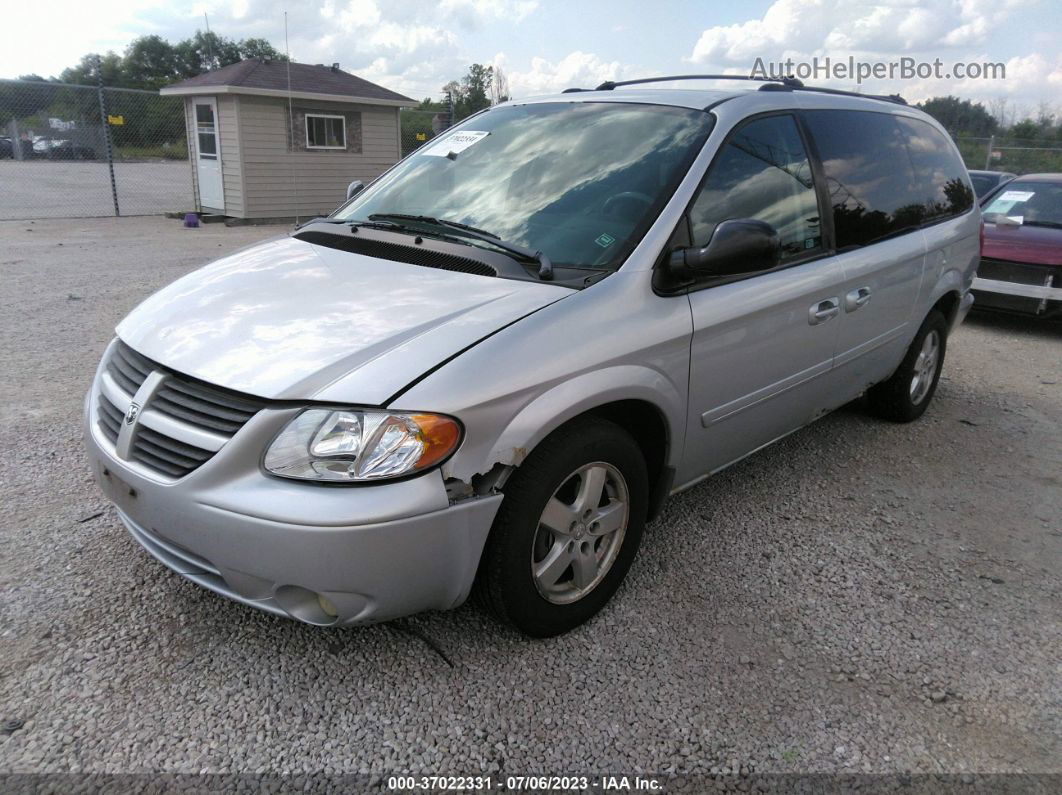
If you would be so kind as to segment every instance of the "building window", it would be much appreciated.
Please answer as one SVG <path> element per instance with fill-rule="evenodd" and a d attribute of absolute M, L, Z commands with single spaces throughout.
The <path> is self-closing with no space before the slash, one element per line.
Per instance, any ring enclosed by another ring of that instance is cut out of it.
<path fill-rule="evenodd" d="M 306 145 L 308 149 L 346 149 L 346 128 L 344 116 L 313 114 L 306 114 L 305 118 L 306 130 Z"/>

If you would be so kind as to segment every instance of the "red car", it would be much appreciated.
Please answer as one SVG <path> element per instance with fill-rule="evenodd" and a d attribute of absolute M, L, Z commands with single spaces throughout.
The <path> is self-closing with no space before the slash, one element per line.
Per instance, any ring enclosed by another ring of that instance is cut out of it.
<path fill-rule="evenodd" d="M 1034 174 L 1019 177 L 1001 186 L 982 200 L 985 237 L 981 261 L 973 286 L 977 307 L 1045 316 L 1062 315 L 1062 174 Z"/>

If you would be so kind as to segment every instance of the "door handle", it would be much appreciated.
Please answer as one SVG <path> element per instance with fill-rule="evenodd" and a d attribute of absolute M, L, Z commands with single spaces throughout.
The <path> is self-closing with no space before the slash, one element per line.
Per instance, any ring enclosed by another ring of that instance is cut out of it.
<path fill-rule="evenodd" d="M 845 308 L 846 312 L 853 312 L 865 305 L 871 300 L 871 291 L 869 287 L 864 286 L 847 293 L 845 297 Z"/>
<path fill-rule="evenodd" d="M 825 322 L 837 315 L 840 310 L 840 303 L 838 298 L 831 298 L 819 302 L 811 307 L 809 314 L 809 325 L 817 325 Z"/>

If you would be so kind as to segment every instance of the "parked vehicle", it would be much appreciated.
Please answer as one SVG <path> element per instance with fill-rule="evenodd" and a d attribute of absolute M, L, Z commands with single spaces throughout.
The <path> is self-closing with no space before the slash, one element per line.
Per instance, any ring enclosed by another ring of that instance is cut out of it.
<path fill-rule="evenodd" d="M 985 198 L 983 205 L 985 235 L 983 255 L 973 287 L 979 308 L 1045 316 L 1056 316 L 1062 313 L 1062 174 L 1034 174 L 1023 176 L 1005 184 Z"/>
<path fill-rule="evenodd" d="M 1008 181 L 1015 178 L 1015 174 L 1008 172 L 1000 172 L 980 170 L 970 170 L 969 173 L 972 185 L 976 195 L 979 199 L 984 197 L 998 187 Z"/>
<path fill-rule="evenodd" d="M 49 159 L 70 160 L 92 160 L 96 159 L 96 153 L 94 149 L 68 140 L 56 141 L 48 153 Z"/>
<path fill-rule="evenodd" d="M 49 137 L 39 135 L 35 135 L 29 140 L 29 145 L 32 157 L 37 158 L 44 158 L 48 157 L 51 150 L 58 141 Z"/>
<path fill-rule="evenodd" d="M 14 154 L 14 146 L 11 138 L 7 137 L 0 137 L 0 159 L 6 159 L 13 158 Z"/>
<path fill-rule="evenodd" d="M 97 478 L 134 538 L 163 563 L 195 582 L 245 604 L 318 625 L 352 625 L 461 604 L 474 588 L 498 615 L 534 637 L 563 633 L 590 618 L 611 598 L 632 565 L 645 526 L 668 497 L 865 393 L 879 416 L 904 423 L 920 417 L 934 396 L 951 329 L 964 318 L 979 253 L 979 212 L 959 153 L 936 121 L 899 101 L 811 89 L 790 80 L 710 90 L 664 90 L 620 84 L 504 104 L 474 116 L 404 159 L 324 220 L 218 261 L 153 295 L 119 324 L 86 400 L 86 438 Z"/>

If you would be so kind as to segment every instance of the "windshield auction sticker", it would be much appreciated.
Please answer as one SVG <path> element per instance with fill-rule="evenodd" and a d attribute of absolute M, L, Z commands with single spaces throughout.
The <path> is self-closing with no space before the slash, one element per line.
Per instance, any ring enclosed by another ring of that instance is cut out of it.
<path fill-rule="evenodd" d="M 442 141 L 420 150 L 423 155 L 447 157 L 451 154 L 458 154 L 470 147 L 489 135 L 488 131 L 461 131 L 448 136 Z"/>
<path fill-rule="evenodd" d="M 1015 202 L 1023 202 L 1027 201 L 1035 195 L 1035 191 L 1028 191 L 1010 190 L 1005 192 L 997 199 L 1002 202 L 1006 201 Z"/>

